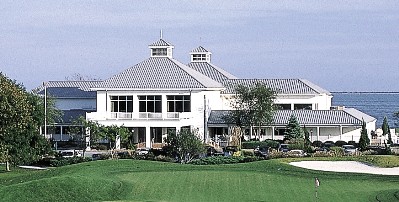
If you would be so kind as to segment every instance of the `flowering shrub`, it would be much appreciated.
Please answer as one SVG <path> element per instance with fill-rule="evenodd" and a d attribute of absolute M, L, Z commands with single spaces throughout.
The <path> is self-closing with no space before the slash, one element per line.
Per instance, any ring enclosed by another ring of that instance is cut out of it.
<path fill-rule="evenodd" d="M 217 156 L 213 156 L 211 157 L 203 158 L 194 160 L 190 162 L 190 164 L 197 165 L 207 165 L 226 164 L 230 164 L 241 163 L 257 161 L 262 160 L 261 158 L 255 156 L 241 157 L 243 156 L 237 157 L 233 157 Z"/>

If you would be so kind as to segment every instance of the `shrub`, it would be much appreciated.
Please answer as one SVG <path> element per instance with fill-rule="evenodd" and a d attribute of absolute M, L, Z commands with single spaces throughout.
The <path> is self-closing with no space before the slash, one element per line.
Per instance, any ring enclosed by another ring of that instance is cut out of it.
<path fill-rule="evenodd" d="M 312 146 L 317 147 L 321 147 L 323 143 L 320 141 L 314 141 L 312 144 Z"/>
<path fill-rule="evenodd" d="M 157 155 L 159 156 L 155 156 L 154 159 L 155 161 L 170 162 L 175 162 L 177 161 L 173 158 L 167 156 L 161 155 Z"/>
<path fill-rule="evenodd" d="M 291 139 L 289 142 L 289 149 L 292 150 L 297 149 L 302 150 L 306 149 L 304 147 L 304 139 Z"/>
<path fill-rule="evenodd" d="M 254 150 L 252 149 L 243 149 L 242 151 L 242 155 L 245 156 L 254 156 Z"/>
<path fill-rule="evenodd" d="M 357 143 L 354 141 L 348 141 L 348 144 L 353 145 L 356 147 L 357 147 Z"/>
<path fill-rule="evenodd" d="M 347 145 L 348 143 L 344 141 L 340 140 L 339 140 L 335 142 L 335 146 L 340 147 L 344 146 L 342 145 Z"/>
<path fill-rule="evenodd" d="M 311 154 L 311 157 L 334 157 L 335 155 L 335 153 L 331 151 L 326 152 L 316 151 L 316 152 Z"/>
<path fill-rule="evenodd" d="M 334 156 L 338 157 L 336 156 L 342 156 L 344 155 L 344 151 L 343 151 L 342 147 L 337 147 L 335 146 L 330 148 L 330 152 L 333 152 Z"/>
<path fill-rule="evenodd" d="M 96 145 L 95 148 L 95 149 L 100 150 L 107 150 L 108 149 L 106 145 L 98 144 L 100 145 Z"/>
<path fill-rule="evenodd" d="M 230 164 L 241 163 L 257 161 L 262 160 L 261 158 L 255 156 L 241 157 L 243 156 L 237 157 L 233 157 L 217 156 L 214 156 L 210 157 L 199 159 L 194 160 L 190 162 L 190 164 L 197 165 L 209 165 L 226 164 Z"/>

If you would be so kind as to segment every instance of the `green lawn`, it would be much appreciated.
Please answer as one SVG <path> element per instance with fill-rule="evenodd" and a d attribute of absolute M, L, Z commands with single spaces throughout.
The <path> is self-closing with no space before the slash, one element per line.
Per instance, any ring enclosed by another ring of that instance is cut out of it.
<path fill-rule="evenodd" d="M 23 170 L 19 169 L 9 172 L 0 171 L 0 201 L 137 201 L 307 201 L 316 201 L 313 178 L 317 176 L 321 182 L 318 192 L 319 199 L 317 201 L 384 201 L 399 201 L 399 176 L 384 176 L 360 174 L 334 173 L 305 170 L 288 165 L 285 160 L 272 160 L 241 164 L 206 166 L 183 165 L 179 164 L 158 162 L 129 160 L 108 160 L 84 163 L 41 171 Z"/>

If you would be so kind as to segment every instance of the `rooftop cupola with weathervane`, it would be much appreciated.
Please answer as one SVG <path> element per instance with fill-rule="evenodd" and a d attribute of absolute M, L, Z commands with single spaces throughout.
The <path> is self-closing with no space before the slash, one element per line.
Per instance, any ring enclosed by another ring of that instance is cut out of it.
<path fill-rule="evenodd" d="M 210 63 L 211 59 L 211 54 L 213 54 L 201 46 L 200 46 L 194 49 L 190 52 L 191 58 L 191 62 L 206 62 Z"/>
<path fill-rule="evenodd" d="M 149 47 L 151 50 L 151 57 L 165 57 L 172 58 L 173 56 L 173 50 L 174 46 L 168 42 L 162 39 L 162 35 L 161 38 L 157 41 L 149 45 Z"/>

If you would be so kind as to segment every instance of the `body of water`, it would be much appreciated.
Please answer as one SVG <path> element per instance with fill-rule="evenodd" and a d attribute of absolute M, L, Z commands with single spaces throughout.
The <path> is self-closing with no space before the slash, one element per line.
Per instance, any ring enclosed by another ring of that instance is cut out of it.
<path fill-rule="evenodd" d="M 348 108 L 355 108 L 373 117 L 377 118 L 376 128 L 380 128 L 384 118 L 386 116 L 388 120 L 389 124 L 391 128 L 399 127 L 394 124 L 399 121 L 395 120 L 393 114 L 399 111 L 399 92 L 391 93 L 365 93 L 339 92 L 333 93 L 332 106 L 344 106 Z"/>

